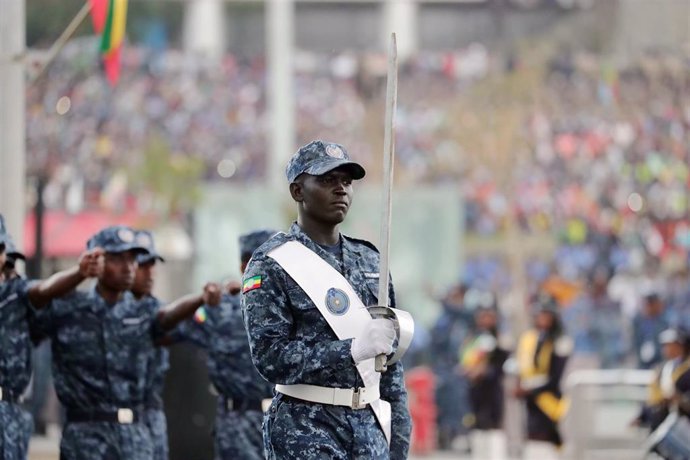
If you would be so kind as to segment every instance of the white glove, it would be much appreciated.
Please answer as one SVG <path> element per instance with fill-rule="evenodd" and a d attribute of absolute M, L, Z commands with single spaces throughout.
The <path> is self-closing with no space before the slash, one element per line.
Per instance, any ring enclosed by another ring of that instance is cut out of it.
<path fill-rule="evenodd" d="M 378 318 L 368 322 L 360 336 L 354 338 L 351 345 L 351 354 L 355 363 L 359 363 L 365 360 L 373 358 L 381 354 L 387 355 L 393 352 L 393 344 L 396 338 L 396 334 L 393 321 L 385 318 Z"/>

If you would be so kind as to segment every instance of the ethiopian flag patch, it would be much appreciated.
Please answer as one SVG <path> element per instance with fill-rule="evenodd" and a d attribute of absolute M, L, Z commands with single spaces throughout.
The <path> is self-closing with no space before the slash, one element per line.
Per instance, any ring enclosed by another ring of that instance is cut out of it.
<path fill-rule="evenodd" d="M 207 314 L 205 309 L 203 308 L 205 307 L 201 307 L 196 310 L 196 311 L 194 315 L 194 320 L 198 323 L 200 324 L 205 322 L 207 318 Z"/>
<path fill-rule="evenodd" d="M 258 288 L 261 287 L 262 279 L 261 275 L 257 275 L 252 277 L 245 280 L 243 284 L 242 291 L 243 294 Z"/>

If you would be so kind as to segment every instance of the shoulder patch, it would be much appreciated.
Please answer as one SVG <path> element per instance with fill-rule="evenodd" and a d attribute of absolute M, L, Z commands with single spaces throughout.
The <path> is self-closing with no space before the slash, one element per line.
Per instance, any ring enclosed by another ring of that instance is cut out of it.
<path fill-rule="evenodd" d="M 564 357 L 570 355 L 574 347 L 573 340 L 568 336 L 565 335 L 558 338 L 555 343 L 554 348 L 555 353 L 559 356 Z"/>
<path fill-rule="evenodd" d="M 262 275 L 257 275 L 247 279 L 243 282 L 242 293 L 244 294 L 253 290 L 261 287 L 262 279 Z"/>
<path fill-rule="evenodd" d="M 194 321 L 200 324 L 204 323 L 207 319 L 207 314 L 205 308 L 202 306 L 197 309 L 194 315 Z"/>

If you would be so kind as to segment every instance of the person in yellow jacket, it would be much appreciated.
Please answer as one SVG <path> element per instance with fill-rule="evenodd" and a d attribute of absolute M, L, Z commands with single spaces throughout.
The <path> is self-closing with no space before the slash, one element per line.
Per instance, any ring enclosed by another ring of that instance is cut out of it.
<path fill-rule="evenodd" d="M 683 376 L 690 373 L 690 361 L 687 354 L 687 348 L 688 337 L 682 330 L 675 328 L 669 328 L 659 333 L 659 341 L 661 345 L 664 361 L 655 369 L 655 376 L 649 387 L 648 399 L 635 423 L 641 425 L 650 427 L 650 431 L 654 431 L 668 415 L 672 404 L 678 392 L 676 388 L 679 380 Z"/>
<path fill-rule="evenodd" d="M 548 442 L 559 448 L 563 442 L 558 426 L 567 409 L 567 404 L 562 395 L 560 382 L 569 356 L 573 347 L 573 342 L 563 331 L 556 301 L 551 296 L 540 296 L 533 305 L 535 309 L 534 326 L 520 336 L 516 353 L 519 380 L 514 395 L 525 400 L 527 412 L 527 436 L 529 440 Z"/>

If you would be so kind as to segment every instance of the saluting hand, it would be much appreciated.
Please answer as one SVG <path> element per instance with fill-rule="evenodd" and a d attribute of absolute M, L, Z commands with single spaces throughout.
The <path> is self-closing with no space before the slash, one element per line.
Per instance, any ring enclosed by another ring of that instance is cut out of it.
<path fill-rule="evenodd" d="M 231 280 L 226 283 L 225 288 L 227 293 L 231 295 L 236 295 L 240 293 L 241 289 L 241 283 L 236 280 Z"/>
<path fill-rule="evenodd" d="M 101 248 L 96 248 L 83 252 L 79 259 L 79 273 L 85 278 L 97 277 L 102 274 L 104 267 L 104 259 L 105 251 Z"/>
<path fill-rule="evenodd" d="M 203 291 L 202 298 L 205 305 L 212 306 L 216 306 L 220 304 L 221 296 L 221 291 L 219 285 L 216 283 L 209 282 L 204 286 Z"/>

